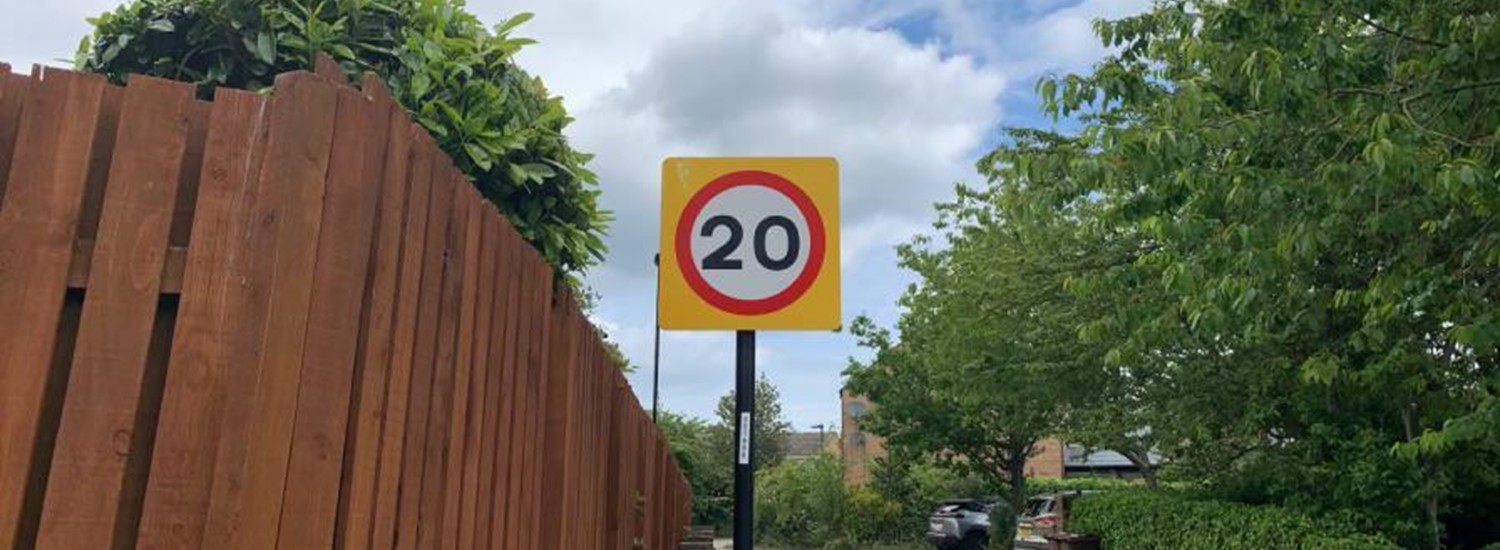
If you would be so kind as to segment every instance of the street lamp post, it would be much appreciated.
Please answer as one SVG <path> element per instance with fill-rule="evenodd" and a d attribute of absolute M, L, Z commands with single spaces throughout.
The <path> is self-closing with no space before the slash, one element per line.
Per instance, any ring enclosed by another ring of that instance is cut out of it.
<path fill-rule="evenodd" d="M 659 399 L 659 375 L 661 330 L 660 317 L 660 293 L 661 289 L 660 254 L 656 254 L 653 259 L 653 263 L 656 269 L 656 280 L 655 327 L 653 361 L 652 404 L 652 415 L 653 423 L 658 423 Z"/>

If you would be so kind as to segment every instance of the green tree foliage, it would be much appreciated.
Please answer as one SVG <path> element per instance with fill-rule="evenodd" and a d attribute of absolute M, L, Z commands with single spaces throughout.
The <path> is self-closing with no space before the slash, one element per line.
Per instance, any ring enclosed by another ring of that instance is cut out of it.
<path fill-rule="evenodd" d="M 1143 15 L 1096 25 L 1097 32 L 1113 53 L 1087 74 L 1044 78 L 1037 87 L 1049 115 L 1076 120 L 1076 132 L 1017 130 L 978 166 L 991 184 L 962 192 L 939 212 L 943 240 L 903 247 L 901 260 L 922 279 L 902 299 L 899 341 L 865 321 L 854 328 L 877 358 L 850 370 L 851 384 L 880 404 L 869 427 L 899 446 L 987 458 L 972 442 L 1005 434 L 1021 441 L 1052 434 L 1137 457 L 1155 448 L 1173 474 L 1233 500 L 1280 505 L 1389 535 L 1405 545 L 1482 544 L 1488 536 L 1472 529 L 1500 486 L 1500 285 L 1500 162 L 1500 29 L 1495 2 L 1244 0 L 1162 2 Z"/>
<path fill-rule="evenodd" d="M 752 460 L 756 467 L 763 470 L 777 466 L 786 458 L 786 437 L 791 427 L 782 414 L 779 391 L 763 374 L 757 381 L 752 430 L 755 447 Z M 719 423 L 713 427 L 718 448 L 723 449 L 722 454 L 726 467 L 732 470 L 735 445 L 733 440 L 736 423 L 735 416 L 735 391 L 731 391 L 719 399 L 716 412 Z"/>
<path fill-rule="evenodd" d="M 846 495 L 841 461 L 825 455 L 814 458 L 785 463 L 758 473 L 755 498 L 755 530 L 759 539 L 767 543 L 814 549 L 841 538 Z"/>
<path fill-rule="evenodd" d="M 861 317 L 850 327 L 862 345 L 877 352 L 868 364 L 853 363 L 847 371 L 850 388 L 880 405 L 860 420 L 862 428 L 886 437 L 888 444 L 947 462 L 950 467 L 982 475 L 996 487 L 1008 487 L 1009 502 L 1017 507 L 1025 497 L 1024 465 L 1041 439 L 1055 433 L 1072 389 L 1081 386 L 1091 356 L 1080 347 L 1071 323 L 1094 306 L 1066 292 L 1063 275 L 1077 263 L 1090 261 L 1093 254 L 1068 241 L 1071 223 L 1033 224 L 1026 235 L 1003 226 L 983 207 L 985 197 L 961 188 L 962 201 L 940 208 L 947 247 L 935 248 L 924 238 L 898 249 L 901 265 L 921 277 L 901 298 L 900 345 L 896 345 L 888 331 Z"/>
<path fill-rule="evenodd" d="M 709 425 L 701 419 L 689 417 L 667 411 L 660 411 L 657 422 L 693 492 L 693 524 L 698 525 L 711 525 L 727 529 L 731 521 L 733 472 L 724 456 L 728 451 L 716 446 L 717 441 Z"/>
<path fill-rule="evenodd" d="M 138 0 L 91 20 L 96 30 L 80 46 L 76 65 L 82 70 L 103 73 L 119 83 L 127 74 L 140 73 L 196 83 L 206 98 L 216 86 L 255 90 L 268 89 L 276 73 L 309 68 L 315 53 L 330 53 L 348 74 L 373 70 L 471 181 L 560 272 L 577 273 L 599 260 L 605 250 L 602 239 L 611 215 L 598 207 L 597 177 L 584 166 L 592 156 L 572 149 L 562 131 L 571 122 L 559 97 L 551 97 L 538 78 L 530 76 L 513 62 L 516 51 L 534 41 L 512 36 L 513 30 L 531 17 L 522 13 L 490 29 L 464 10 L 462 0 Z"/>

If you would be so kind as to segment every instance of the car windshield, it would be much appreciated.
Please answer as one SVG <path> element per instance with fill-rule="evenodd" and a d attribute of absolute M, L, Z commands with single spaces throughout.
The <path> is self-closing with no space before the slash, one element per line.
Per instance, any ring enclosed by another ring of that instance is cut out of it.
<path fill-rule="evenodd" d="M 1034 517 L 1046 513 L 1050 508 L 1051 498 L 1033 498 L 1028 501 L 1023 513 L 1023 517 Z"/>

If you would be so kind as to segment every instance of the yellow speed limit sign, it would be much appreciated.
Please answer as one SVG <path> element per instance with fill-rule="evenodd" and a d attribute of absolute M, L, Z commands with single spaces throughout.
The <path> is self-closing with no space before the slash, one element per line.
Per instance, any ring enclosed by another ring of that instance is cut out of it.
<path fill-rule="evenodd" d="M 833 158 L 669 158 L 662 164 L 662 213 L 660 243 L 660 323 L 662 329 L 716 330 L 834 330 L 840 326 L 840 300 L 838 164 Z"/>

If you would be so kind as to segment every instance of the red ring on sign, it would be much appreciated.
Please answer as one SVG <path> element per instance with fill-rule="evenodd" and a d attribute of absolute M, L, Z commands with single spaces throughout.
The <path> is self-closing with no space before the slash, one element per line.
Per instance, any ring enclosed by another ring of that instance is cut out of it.
<path fill-rule="evenodd" d="M 679 217 L 675 234 L 676 259 L 680 270 L 689 286 L 696 294 L 715 308 L 738 315 L 761 315 L 778 311 L 792 304 L 808 290 L 819 275 L 824 257 L 825 233 L 823 222 L 813 202 L 800 188 L 781 176 L 764 171 L 744 170 L 727 174 L 714 179 L 690 198 Z M 731 188 L 752 185 L 765 187 L 780 193 L 793 202 L 805 219 L 809 230 L 809 255 L 801 272 L 786 288 L 771 296 L 752 300 L 741 299 L 727 295 L 714 288 L 703 276 L 691 253 L 691 240 L 693 223 L 709 201 L 719 194 Z"/>

